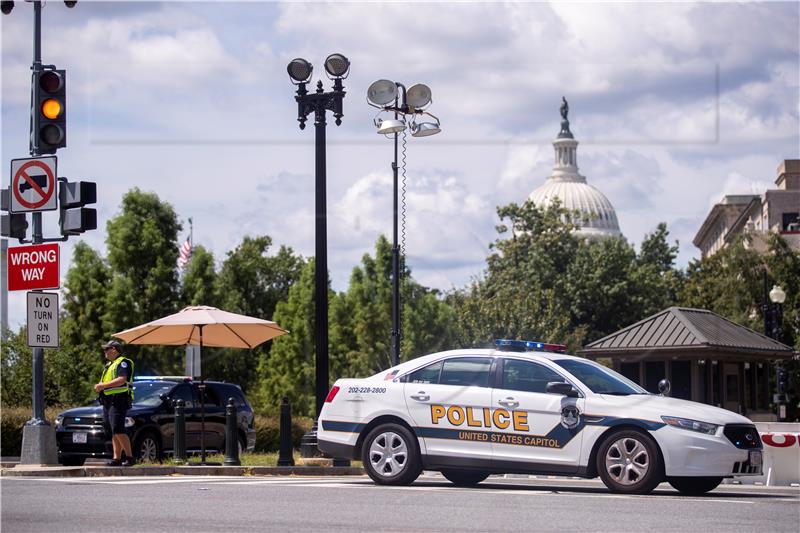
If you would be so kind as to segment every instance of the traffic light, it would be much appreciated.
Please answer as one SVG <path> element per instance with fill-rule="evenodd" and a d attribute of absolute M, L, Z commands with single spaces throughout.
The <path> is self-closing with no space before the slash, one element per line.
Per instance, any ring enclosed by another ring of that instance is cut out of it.
<path fill-rule="evenodd" d="M 60 186 L 59 191 L 60 225 L 62 236 L 77 235 L 89 230 L 97 229 L 97 214 L 96 209 L 84 207 L 97 202 L 96 188 L 96 182 L 69 182 L 59 177 Z"/>
<path fill-rule="evenodd" d="M 2 214 L 0 222 L 0 234 L 4 237 L 16 238 L 21 240 L 26 237 L 28 225 L 27 219 L 25 213 L 10 213 L 8 214 Z M 0 201 L 0 210 L 5 211 L 9 211 L 10 192 L 8 188 L 4 188 L 1 192 Z"/>
<path fill-rule="evenodd" d="M 57 149 L 66 147 L 66 70 L 50 69 L 34 72 L 33 76 L 32 99 L 32 119 L 31 150 L 38 145 L 38 154 L 55 154 Z"/>

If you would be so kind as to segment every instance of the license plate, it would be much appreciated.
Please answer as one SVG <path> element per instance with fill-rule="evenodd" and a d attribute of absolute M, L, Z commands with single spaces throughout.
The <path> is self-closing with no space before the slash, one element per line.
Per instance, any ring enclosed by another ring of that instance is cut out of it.
<path fill-rule="evenodd" d="M 751 466 L 762 466 L 762 451 L 749 451 L 749 461 Z"/>
<path fill-rule="evenodd" d="M 72 442 L 74 443 L 78 443 L 83 444 L 87 443 L 87 438 L 88 434 L 84 432 L 79 432 L 77 433 L 73 433 L 72 436 Z"/>

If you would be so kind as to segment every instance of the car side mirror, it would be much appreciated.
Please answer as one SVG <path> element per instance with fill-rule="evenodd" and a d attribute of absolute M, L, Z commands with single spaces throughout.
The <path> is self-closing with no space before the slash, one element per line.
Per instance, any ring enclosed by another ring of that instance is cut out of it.
<path fill-rule="evenodd" d="M 671 384 L 669 380 L 665 378 L 658 383 L 658 389 L 661 395 L 664 396 L 668 396 L 671 389 Z"/>
<path fill-rule="evenodd" d="M 578 391 L 570 384 L 565 382 L 548 382 L 546 389 L 546 393 L 565 395 L 569 397 L 578 397 L 579 395 Z"/>

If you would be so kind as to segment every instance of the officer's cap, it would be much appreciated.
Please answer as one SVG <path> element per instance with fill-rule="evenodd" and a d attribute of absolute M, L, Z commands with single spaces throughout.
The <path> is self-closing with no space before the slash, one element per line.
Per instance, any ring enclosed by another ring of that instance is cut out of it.
<path fill-rule="evenodd" d="M 102 345 L 102 349 L 105 350 L 111 348 L 115 348 L 118 352 L 121 351 L 122 345 L 119 341 L 115 340 L 111 340 L 106 343 Z"/>

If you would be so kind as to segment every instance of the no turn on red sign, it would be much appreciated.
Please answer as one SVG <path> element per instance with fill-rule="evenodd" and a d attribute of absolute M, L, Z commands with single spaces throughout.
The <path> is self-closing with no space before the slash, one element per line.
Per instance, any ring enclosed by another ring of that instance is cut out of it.
<path fill-rule="evenodd" d="M 55 210 L 58 206 L 58 197 L 56 193 L 57 183 L 57 158 L 53 156 L 35 158 L 15 159 L 11 161 L 11 188 L 10 211 L 16 213 Z"/>
<path fill-rule="evenodd" d="M 59 246 L 56 242 L 48 244 L 12 247 L 8 248 L 8 291 L 20 290 L 59 289 Z"/>

